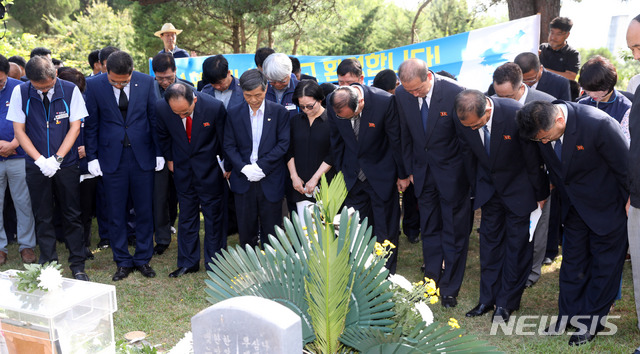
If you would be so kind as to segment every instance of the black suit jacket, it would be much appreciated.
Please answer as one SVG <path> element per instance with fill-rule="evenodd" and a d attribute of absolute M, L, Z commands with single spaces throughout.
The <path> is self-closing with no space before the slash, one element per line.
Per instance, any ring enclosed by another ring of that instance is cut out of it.
<path fill-rule="evenodd" d="M 617 229 L 622 223 L 626 223 L 625 207 L 628 196 L 627 182 L 629 146 L 618 122 L 602 111 L 591 106 L 569 102 L 557 101 L 553 103 L 565 103 L 569 112 L 562 145 L 562 162 L 559 161 L 550 143 L 544 144 L 538 143 L 544 160 L 550 172 L 550 180 L 559 190 L 563 199 L 562 207 L 563 218 L 567 215 L 569 208 L 573 206 L 587 226 L 599 235 L 607 234 Z"/>
<path fill-rule="evenodd" d="M 464 164 L 461 144 L 459 138 L 459 124 L 454 123 L 458 120 L 454 107 L 454 97 L 464 89 L 455 81 L 432 73 L 434 77 L 434 85 L 429 110 L 426 137 L 423 127 L 417 98 L 407 92 L 401 84 L 396 90 L 396 99 L 401 125 L 403 160 L 408 174 L 413 174 L 416 196 L 421 195 L 428 168 L 433 175 L 442 198 L 450 202 L 455 201 L 467 196 L 469 191 L 469 183 Z"/>
<path fill-rule="evenodd" d="M 537 90 L 545 92 L 549 94 L 557 99 L 567 101 L 571 101 L 571 93 L 569 81 L 565 78 L 561 76 L 543 69 L 543 72 L 540 78 L 536 87 Z"/>
<path fill-rule="evenodd" d="M 462 135 L 473 155 L 474 181 L 476 188 L 472 188 L 475 192 L 474 208 L 479 208 L 485 203 L 496 193 L 510 210 L 519 217 L 527 215 L 536 208 L 536 202 L 547 198 L 549 194 L 549 183 L 540 154 L 534 142 L 520 138 L 515 118 L 516 112 L 523 106 L 518 102 L 512 99 L 491 97 L 494 106 L 491 121 L 490 156 L 488 156 L 479 134 L 483 134 L 481 129 L 475 130 L 464 126 L 458 121 L 462 130 Z"/>
<path fill-rule="evenodd" d="M 343 172 L 347 188 L 350 190 L 356 182 L 359 170 L 362 169 L 368 181 L 377 195 L 384 200 L 391 198 L 393 189 L 396 188 L 396 178 L 408 178 L 402 161 L 400 139 L 400 130 L 393 96 L 382 90 L 372 87 L 357 85 L 363 89 L 364 97 L 364 107 L 361 114 L 359 135 L 357 140 L 350 120 L 337 118 L 336 114 L 330 104 L 327 109 L 331 131 L 331 140 L 334 159 L 334 167 Z"/>
<path fill-rule="evenodd" d="M 202 93 L 196 92 L 197 101 L 192 117 L 192 123 L 191 142 L 189 143 L 181 117 L 176 115 L 164 99 L 158 100 L 156 105 L 158 137 L 163 154 L 167 161 L 173 161 L 174 167 L 174 177 L 176 189 L 181 192 L 187 192 L 189 186 L 193 184 L 198 192 L 211 193 L 222 193 L 223 181 L 222 173 L 217 162 L 216 155 L 224 158 L 223 149 L 224 129 L 226 118 L 226 112 L 221 101 Z"/>

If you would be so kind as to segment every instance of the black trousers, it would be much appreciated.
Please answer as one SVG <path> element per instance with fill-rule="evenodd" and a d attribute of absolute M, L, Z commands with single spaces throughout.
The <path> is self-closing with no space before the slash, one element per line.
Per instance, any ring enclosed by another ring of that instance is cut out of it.
<path fill-rule="evenodd" d="M 347 207 L 352 207 L 359 212 L 360 220 L 361 221 L 368 217 L 368 222 L 373 228 L 373 233 L 379 243 L 383 243 L 387 239 L 397 247 L 391 250 L 392 254 L 388 259 L 386 266 L 389 270 L 391 274 L 395 274 L 399 242 L 399 220 L 400 216 L 399 199 L 399 195 L 394 182 L 394 189 L 391 198 L 384 200 L 377 195 L 367 180 L 363 181 L 357 180 L 353 187 L 349 191 L 344 203 Z"/>
<path fill-rule="evenodd" d="M 410 238 L 418 238 L 420 231 L 420 221 L 417 197 L 415 195 L 414 184 L 410 184 L 403 193 L 402 196 L 402 209 L 403 213 L 402 224 L 402 229 L 405 235 Z"/>
<path fill-rule="evenodd" d="M 77 166 L 62 167 L 52 178 L 45 177 L 35 163 L 27 161 L 26 166 L 26 177 L 35 218 L 36 236 L 40 251 L 39 264 L 58 260 L 56 248 L 56 237 L 53 224 L 54 212 L 54 190 L 60 203 L 55 206 L 61 210 L 66 245 L 69 251 L 69 259 L 70 267 L 73 272 L 84 271 L 85 256 L 84 249 L 83 230 L 81 220 L 79 189 L 79 179 L 80 173 Z"/>
<path fill-rule="evenodd" d="M 240 245 L 245 246 L 247 243 L 253 247 L 258 245 L 258 241 L 263 244 L 268 244 L 268 235 L 275 235 L 275 225 L 282 226 L 282 199 L 275 202 L 269 201 L 265 196 L 260 182 L 251 182 L 248 192 L 241 194 L 234 194 L 235 199 Z M 261 229 L 260 236 L 257 232 Z"/>
<path fill-rule="evenodd" d="M 98 181 L 101 177 L 96 177 L 87 179 L 79 184 L 80 192 L 81 218 L 83 229 L 83 238 L 85 247 L 90 247 L 90 241 L 92 221 L 93 217 L 96 213 L 96 192 Z"/>
<path fill-rule="evenodd" d="M 164 168 L 160 171 L 154 172 L 154 183 L 153 206 L 154 230 L 154 235 L 155 243 L 158 244 L 169 245 L 171 241 L 169 197 L 170 195 L 170 185 L 169 181 L 170 177 L 170 172 L 165 164 Z"/>

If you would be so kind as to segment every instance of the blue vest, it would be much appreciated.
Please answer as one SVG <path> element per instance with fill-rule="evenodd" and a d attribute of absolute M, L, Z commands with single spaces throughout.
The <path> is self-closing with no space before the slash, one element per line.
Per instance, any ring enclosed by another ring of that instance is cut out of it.
<path fill-rule="evenodd" d="M 22 83 L 21 81 L 8 77 L 4 89 L 0 93 L 0 140 L 12 141 L 14 138 L 13 122 L 6 119 L 8 111 L 11 96 L 13 91 L 16 86 Z M 16 158 L 23 158 L 27 155 L 22 148 L 18 147 L 16 150 L 16 154 L 5 158 L 0 156 L 0 161 Z"/>
<path fill-rule="evenodd" d="M 25 123 L 26 134 L 28 135 L 36 149 L 46 158 L 54 155 L 62 143 L 69 129 L 70 106 L 75 87 L 73 83 L 57 78 L 55 86 L 55 91 L 48 107 L 49 115 L 45 116 L 45 106 L 40 96 L 30 82 L 22 83 L 20 86 L 22 98 L 22 109 L 26 116 Z M 61 167 L 65 167 L 77 164 L 78 156 L 77 149 L 72 148 L 63 159 Z M 34 160 L 27 156 L 28 161 Z"/>
<path fill-rule="evenodd" d="M 625 113 L 630 108 L 632 104 L 630 100 L 616 90 L 614 89 L 611 97 L 610 98 L 609 102 L 598 102 L 589 97 L 588 96 L 578 101 L 578 103 L 589 105 L 600 109 L 608 114 L 615 119 L 620 123 L 623 118 Z"/>

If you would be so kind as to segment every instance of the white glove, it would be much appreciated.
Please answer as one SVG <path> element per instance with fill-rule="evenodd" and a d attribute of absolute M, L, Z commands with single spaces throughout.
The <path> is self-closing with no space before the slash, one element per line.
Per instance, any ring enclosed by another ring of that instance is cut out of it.
<path fill-rule="evenodd" d="M 251 165 L 254 166 L 254 178 L 257 180 L 255 181 L 259 181 L 262 179 L 266 176 L 258 165 L 254 163 L 254 164 Z"/>
<path fill-rule="evenodd" d="M 98 159 L 93 159 L 95 160 L 89 161 L 88 166 L 88 171 L 94 176 L 102 176 L 103 174 L 101 170 L 100 165 Z"/>
<path fill-rule="evenodd" d="M 156 164 L 155 171 L 160 171 L 164 168 L 165 160 L 162 156 L 157 156 L 156 159 Z"/>
<path fill-rule="evenodd" d="M 244 166 L 241 171 L 247 177 L 250 182 L 256 182 L 260 180 L 265 177 L 265 176 L 261 169 L 255 163 L 253 164 Z"/>
<path fill-rule="evenodd" d="M 39 167 L 44 176 L 51 178 L 54 175 L 56 171 L 51 169 L 48 165 L 47 163 L 47 159 L 43 156 L 41 155 L 38 159 L 34 161 L 35 165 Z"/>
<path fill-rule="evenodd" d="M 60 163 L 57 162 L 54 156 L 51 156 L 45 160 L 45 163 L 53 173 L 51 176 L 55 175 L 55 174 L 60 168 Z"/>

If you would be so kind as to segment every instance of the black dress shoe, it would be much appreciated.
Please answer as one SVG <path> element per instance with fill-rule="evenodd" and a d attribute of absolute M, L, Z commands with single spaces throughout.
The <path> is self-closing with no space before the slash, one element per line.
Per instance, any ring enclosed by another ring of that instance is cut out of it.
<path fill-rule="evenodd" d="M 105 248 L 109 248 L 110 246 L 110 241 L 107 239 L 101 239 L 96 247 L 101 249 Z"/>
<path fill-rule="evenodd" d="M 493 309 L 493 306 L 487 305 L 480 303 L 478 305 L 468 312 L 466 313 L 466 317 L 475 317 L 483 315 Z"/>
<path fill-rule="evenodd" d="M 406 235 L 410 243 L 415 244 L 420 242 L 420 233 L 413 235 Z"/>
<path fill-rule="evenodd" d="M 133 271 L 133 267 L 118 267 L 116 273 L 113 275 L 112 280 L 115 281 L 119 281 L 128 277 L 129 274 Z"/>
<path fill-rule="evenodd" d="M 136 267 L 136 268 L 144 277 L 151 278 L 155 277 L 156 275 L 155 271 L 151 268 L 149 264 L 147 264 L 149 263 L 137 266 Z"/>
<path fill-rule="evenodd" d="M 456 307 L 457 303 L 456 297 L 452 296 L 443 296 L 441 300 L 442 306 L 444 306 L 446 308 L 451 308 Z"/>
<path fill-rule="evenodd" d="M 596 334 L 592 334 L 589 332 L 587 332 L 583 334 L 575 334 L 571 335 L 571 336 L 568 343 L 570 346 L 579 346 L 585 344 L 586 344 L 591 341 L 595 338 Z"/>
<path fill-rule="evenodd" d="M 74 271 L 73 275 L 76 280 L 86 281 L 90 281 L 89 277 L 88 276 L 85 272 L 79 271 L 75 272 Z"/>
<path fill-rule="evenodd" d="M 544 265 L 550 265 L 554 262 L 553 261 L 551 258 L 547 257 L 545 257 L 542 263 Z"/>
<path fill-rule="evenodd" d="M 155 248 L 154 246 L 154 250 L 153 254 L 156 255 L 162 255 L 166 250 L 169 246 L 169 244 L 156 244 Z"/>
<path fill-rule="evenodd" d="M 495 310 L 492 317 L 492 321 L 498 323 L 502 322 L 506 323 L 508 322 L 510 317 L 511 311 L 503 307 L 502 307 L 497 306 Z"/>
<path fill-rule="evenodd" d="M 169 277 L 174 278 L 176 278 L 188 273 L 194 273 L 199 271 L 199 265 L 197 264 L 189 268 L 181 267 L 177 269 L 173 272 L 169 274 Z"/>

